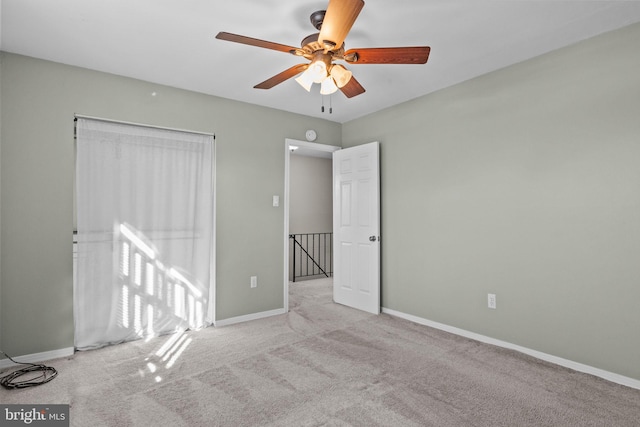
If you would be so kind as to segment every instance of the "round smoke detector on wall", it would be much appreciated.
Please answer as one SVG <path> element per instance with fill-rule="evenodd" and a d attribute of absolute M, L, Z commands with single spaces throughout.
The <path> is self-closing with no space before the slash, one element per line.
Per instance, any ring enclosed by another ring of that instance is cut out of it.
<path fill-rule="evenodd" d="M 316 140 L 317 136 L 316 132 L 313 130 L 307 130 L 306 133 L 306 137 L 307 141 L 312 142 Z"/>

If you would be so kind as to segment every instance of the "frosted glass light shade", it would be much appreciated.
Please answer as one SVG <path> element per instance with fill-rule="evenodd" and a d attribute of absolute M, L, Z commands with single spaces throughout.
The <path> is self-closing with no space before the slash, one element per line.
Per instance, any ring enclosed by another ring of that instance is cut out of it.
<path fill-rule="evenodd" d="M 320 83 L 328 76 L 326 64 L 322 60 L 318 60 L 313 62 L 308 69 L 308 71 L 313 77 L 313 83 Z"/>
<path fill-rule="evenodd" d="M 299 83 L 303 88 L 309 92 L 314 82 L 314 78 L 313 76 L 309 71 L 309 67 L 308 69 L 295 79 L 295 81 Z"/>
<path fill-rule="evenodd" d="M 331 76 L 327 76 L 323 81 L 322 80 L 320 93 L 323 95 L 327 95 L 335 93 L 338 89 L 338 88 L 335 83 L 333 78 Z"/>
<path fill-rule="evenodd" d="M 330 76 L 335 80 L 335 84 L 340 88 L 344 87 L 350 80 L 352 76 L 352 72 L 348 70 L 343 66 L 339 64 L 332 65 Z"/>

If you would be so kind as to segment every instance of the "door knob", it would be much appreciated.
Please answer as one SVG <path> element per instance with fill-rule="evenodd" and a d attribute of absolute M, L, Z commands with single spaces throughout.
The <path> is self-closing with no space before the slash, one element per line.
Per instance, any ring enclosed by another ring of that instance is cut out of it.
<path fill-rule="evenodd" d="M 371 242 L 375 242 L 377 240 L 376 236 L 370 236 L 369 239 Z"/>

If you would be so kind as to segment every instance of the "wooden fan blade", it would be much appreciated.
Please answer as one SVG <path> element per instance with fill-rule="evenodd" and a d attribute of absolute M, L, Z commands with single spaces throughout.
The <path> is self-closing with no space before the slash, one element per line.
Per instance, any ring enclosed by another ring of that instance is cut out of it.
<path fill-rule="evenodd" d="M 253 88 L 262 89 L 269 89 L 289 79 L 306 70 L 309 66 L 309 64 L 298 64 L 274 76 L 255 86 Z"/>
<path fill-rule="evenodd" d="M 297 48 L 290 46 L 262 40 L 240 35 L 225 32 L 221 32 L 216 35 L 217 39 L 239 43 L 262 48 L 270 49 L 283 52 L 290 53 L 293 51 L 296 51 Z"/>
<path fill-rule="evenodd" d="M 340 89 L 344 94 L 347 98 L 351 98 L 355 96 L 359 95 L 365 92 L 365 90 L 357 80 L 352 76 L 348 83 Z"/>
<path fill-rule="evenodd" d="M 326 46 L 325 41 L 329 43 L 336 48 L 340 48 L 363 7 L 364 7 L 364 0 L 330 0 L 326 11 L 318 39 L 318 41 L 321 45 Z"/>
<path fill-rule="evenodd" d="M 427 62 L 431 48 L 425 45 L 420 47 L 401 47 L 379 48 L 373 48 L 351 49 L 344 53 L 344 57 L 346 61 L 352 64 L 423 64 Z"/>

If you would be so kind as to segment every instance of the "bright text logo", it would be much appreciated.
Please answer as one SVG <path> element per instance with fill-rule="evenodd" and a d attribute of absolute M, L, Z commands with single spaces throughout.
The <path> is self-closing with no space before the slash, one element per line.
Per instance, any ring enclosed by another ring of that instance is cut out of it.
<path fill-rule="evenodd" d="M 0 405 L 0 427 L 19 426 L 30 425 L 42 427 L 69 427 L 69 405 L 63 405 L 59 404 L 53 405 L 14 405 Z"/>

